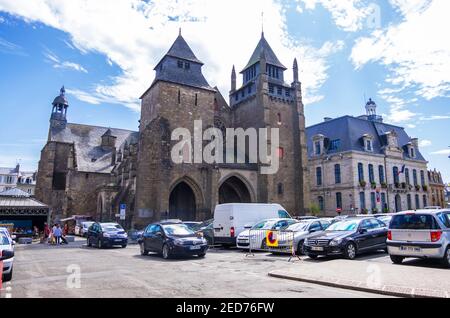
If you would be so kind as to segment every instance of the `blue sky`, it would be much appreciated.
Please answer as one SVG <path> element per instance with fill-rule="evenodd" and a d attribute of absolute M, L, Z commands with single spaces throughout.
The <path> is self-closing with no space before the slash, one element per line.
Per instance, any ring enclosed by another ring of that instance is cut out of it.
<path fill-rule="evenodd" d="M 239 69 L 244 67 L 259 39 L 263 20 L 266 37 L 284 64 L 291 69 L 294 57 L 298 57 L 306 104 L 307 125 L 318 123 L 325 117 L 362 114 L 364 110 L 364 96 L 374 98 L 378 105 L 378 112 L 389 122 L 406 128 L 410 136 L 419 138 L 422 152 L 430 162 L 429 167 L 443 171 L 446 181 L 450 183 L 450 145 L 448 134 L 450 123 L 450 42 L 446 33 L 450 26 L 446 15 L 450 10 L 450 2 L 445 0 L 384 0 L 376 1 L 356 0 L 340 1 L 318 0 L 186 0 L 182 1 L 170 0 L 141 1 L 137 0 L 34 0 L 0 0 L 0 166 L 14 166 L 19 158 L 24 169 L 35 169 L 47 137 L 51 102 L 65 84 L 70 104 L 68 119 L 72 122 L 137 130 L 139 116 L 139 97 L 151 83 L 154 75 L 153 68 L 174 41 L 180 27 L 197 56 L 205 63 L 204 72 L 211 85 L 217 85 L 226 97 L 229 88 L 230 74 L 233 63 Z M 289 69 L 287 77 L 291 81 L 292 75 Z"/>

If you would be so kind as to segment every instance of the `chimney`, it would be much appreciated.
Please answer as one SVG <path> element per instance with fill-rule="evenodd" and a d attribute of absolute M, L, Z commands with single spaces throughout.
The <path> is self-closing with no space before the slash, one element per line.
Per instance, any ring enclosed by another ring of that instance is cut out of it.
<path fill-rule="evenodd" d="M 333 119 L 329 117 L 325 117 L 324 120 L 324 122 L 328 122 L 332 120 Z"/>

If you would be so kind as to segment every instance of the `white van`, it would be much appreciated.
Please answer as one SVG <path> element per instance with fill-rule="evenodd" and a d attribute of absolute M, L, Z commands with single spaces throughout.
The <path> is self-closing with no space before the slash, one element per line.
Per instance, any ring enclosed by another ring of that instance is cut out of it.
<path fill-rule="evenodd" d="M 236 239 L 241 232 L 245 230 L 246 226 L 250 227 L 262 220 L 276 218 L 291 218 L 291 217 L 284 207 L 278 204 L 223 204 L 216 206 L 214 214 L 214 221 L 213 225 L 214 229 L 214 243 L 232 246 L 236 246 Z"/>

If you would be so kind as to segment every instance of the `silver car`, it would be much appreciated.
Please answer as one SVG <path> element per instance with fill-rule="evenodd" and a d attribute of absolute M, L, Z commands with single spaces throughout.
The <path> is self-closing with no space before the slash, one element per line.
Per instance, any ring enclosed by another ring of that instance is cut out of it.
<path fill-rule="evenodd" d="M 406 258 L 441 259 L 445 266 L 450 267 L 450 210 L 444 210 L 422 210 L 398 213 L 392 219 L 390 223 L 387 242 L 388 250 L 390 256 L 393 263 L 400 264 Z"/>
<path fill-rule="evenodd" d="M 306 239 L 310 237 L 315 234 L 319 233 L 327 229 L 331 225 L 330 221 L 323 219 L 313 219 L 309 220 L 306 220 L 292 225 L 285 230 L 293 233 L 293 245 L 294 251 L 296 255 L 303 255 L 303 245 Z M 283 242 L 280 243 L 280 248 L 284 247 L 283 246 Z"/>

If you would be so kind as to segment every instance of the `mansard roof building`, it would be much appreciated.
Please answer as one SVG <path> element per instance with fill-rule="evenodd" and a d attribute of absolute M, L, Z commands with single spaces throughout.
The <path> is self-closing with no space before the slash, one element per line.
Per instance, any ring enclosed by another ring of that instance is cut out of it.
<path fill-rule="evenodd" d="M 333 119 L 325 118 L 324 122 L 307 128 L 308 153 L 310 170 L 310 183 L 312 194 L 312 200 L 318 210 L 327 215 L 335 215 L 337 210 L 343 213 L 394 212 L 409 209 L 416 209 L 426 207 L 429 201 L 428 192 L 427 162 L 420 151 L 418 139 L 410 137 L 402 127 L 389 124 L 384 122 L 382 117 L 376 114 L 376 103 L 370 99 L 366 105 L 366 115 L 357 117 L 345 116 Z"/>

